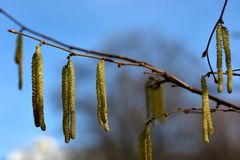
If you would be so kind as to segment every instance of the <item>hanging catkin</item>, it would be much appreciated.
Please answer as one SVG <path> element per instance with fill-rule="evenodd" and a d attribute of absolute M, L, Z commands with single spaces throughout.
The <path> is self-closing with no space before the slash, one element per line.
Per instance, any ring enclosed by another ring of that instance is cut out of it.
<path fill-rule="evenodd" d="M 43 96 L 43 62 L 41 53 L 40 46 L 38 46 L 37 45 L 36 50 L 32 58 L 32 101 L 34 117 L 35 125 L 37 127 L 42 127 L 40 128 L 44 131 L 46 130 L 46 126 L 44 120 L 44 114 L 43 109 L 44 111 Z"/>
<path fill-rule="evenodd" d="M 212 121 L 210 110 L 209 101 L 207 86 L 206 80 L 205 77 L 206 76 L 202 76 L 201 80 L 202 92 L 202 126 L 203 134 L 203 138 L 206 143 L 209 143 L 209 134 L 213 134 L 214 131 Z"/>
<path fill-rule="evenodd" d="M 99 123 L 104 125 L 104 129 L 105 131 L 109 131 L 108 119 L 107 106 L 106 88 L 105 83 L 105 64 L 104 60 L 102 60 L 98 62 L 96 74 L 96 90 L 97 94 L 98 108 L 97 113 L 98 111 L 98 119 Z"/>
<path fill-rule="evenodd" d="M 148 80 L 145 85 L 146 102 L 147 118 L 154 117 L 160 117 L 158 118 L 162 124 L 163 123 L 164 123 L 166 119 L 165 115 L 164 117 L 165 109 L 164 92 L 163 85 L 159 85 L 155 80 L 149 79 Z"/>
<path fill-rule="evenodd" d="M 144 128 L 144 131 L 141 133 L 140 133 L 138 141 L 138 148 L 140 160 L 152 160 L 152 148 L 151 139 L 150 130 L 149 126 L 146 125 Z"/>
<path fill-rule="evenodd" d="M 222 26 L 222 34 L 223 42 L 223 46 L 225 53 L 225 58 L 227 70 L 227 87 L 228 93 L 231 93 L 232 91 L 232 85 L 233 75 L 232 75 L 233 73 L 231 63 L 231 58 L 230 43 L 229 34 L 228 29 L 224 26 Z"/>
<path fill-rule="evenodd" d="M 216 39 L 217 55 L 217 66 L 218 82 L 218 91 L 219 93 L 222 92 L 223 84 L 223 77 L 222 62 L 222 32 L 221 34 L 222 30 L 222 23 L 218 23 L 216 33 Z"/>
<path fill-rule="evenodd" d="M 70 139 L 75 139 L 76 135 L 76 130 L 75 126 L 76 126 L 75 107 L 75 79 L 74 66 L 71 60 L 69 58 L 68 64 L 63 67 L 62 72 L 62 98 L 63 116 L 62 124 L 63 126 L 63 131 L 65 138 L 65 142 L 68 143 L 69 143 Z"/>
<path fill-rule="evenodd" d="M 153 106 L 152 107 L 153 103 L 153 98 L 152 100 L 153 96 L 153 89 L 151 88 L 152 80 L 148 79 L 145 85 L 145 89 L 146 103 L 146 115 L 148 119 L 152 116 L 152 112 Z"/>
<path fill-rule="evenodd" d="M 15 55 L 15 61 L 17 65 L 18 63 L 18 74 L 19 78 L 18 85 L 20 91 L 22 88 L 22 81 L 23 65 L 23 42 L 22 37 L 23 36 L 19 35 L 17 37 L 17 43 Z"/>
<path fill-rule="evenodd" d="M 69 98 L 68 87 L 69 89 L 68 78 L 68 68 L 66 64 L 62 69 L 62 100 L 63 114 L 63 118 L 62 123 L 63 127 L 63 131 L 65 138 L 65 142 L 68 143 L 69 143 L 70 139 L 69 130 L 69 109 L 68 104 Z"/>
<path fill-rule="evenodd" d="M 157 117 L 158 116 L 161 123 L 165 123 L 166 117 L 164 116 L 165 110 L 164 94 L 163 87 L 161 84 L 160 86 L 159 86 L 155 89 L 153 89 L 153 117 Z"/>
<path fill-rule="evenodd" d="M 101 96 L 100 87 L 99 82 L 100 84 L 99 79 L 99 75 L 100 77 L 99 72 L 99 67 L 97 67 L 96 76 L 96 87 L 97 101 L 97 106 L 98 104 L 97 111 L 98 121 L 101 126 L 103 123 L 101 117 L 101 105 L 102 107 L 101 102 Z"/>
<path fill-rule="evenodd" d="M 68 77 L 69 85 L 69 106 L 71 122 L 70 131 L 70 135 L 71 139 L 75 139 L 76 134 L 75 127 L 76 120 L 75 113 L 75 79 L 74 66 L 71 60 L 70 59 L 68 64 L 69 66 L 69 73 L 68 71 L 69 75 Z"/>

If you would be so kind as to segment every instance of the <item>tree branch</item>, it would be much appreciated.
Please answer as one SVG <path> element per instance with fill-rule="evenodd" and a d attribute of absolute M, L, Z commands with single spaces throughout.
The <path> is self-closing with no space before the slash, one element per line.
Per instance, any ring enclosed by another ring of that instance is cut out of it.
<path fill-rule="evenodd" d="M 32 34 L 42 38 L 59 45 L 66 48 L 70 50 L 74 50 L 82 52 L 89 54 L 91 54 L 106 57 L 119 59 L 135 63 L 139 63 L 139 61 L 137 61 L 131 58 L 118 55 L 105 53 L 92 50 L 90 50 L 78 47 L 64 43 L 53 38 L 38 32 L 33 30 L 28 27 L 24 25 L 15 18 L 8 13 L 4 10 L 1 7 L 0 9 L 0 13 L 1 13 L 18 26 L 21 27 L 22 32 L 26 31 Z"/>
<path fill-rule="evenodd" d="M 151 123 L 155 120 L 159 118 L 160 117 L 165 116 L 166 118 L 171 115 L 179 113 L 186 113 L 184 114 L 193 113 L 202 113 L 202 108 L 189 108 L 181 109 L 183 108 L 178 108 L 177 110 L 169 112 L 163 113 L 165 114 L 158 115 L 154 117 L 151 118 L 145 122 L 145 125 L 149 125 Z M 210 112 L 214 113 L 219 112 L 229 112 L 240 113 L 240 110 L 236 110 L 232 108 L 226 109 L 213 108 L 209 110 L 211 111 Z"/>
<path fill-rule="evenodd" d="M 182 81 L 176 77 L 170 74 L 144 62 L 136 60 L 133 60 L 136 62 L 127 62 L 117 61 L 108 57 L 100 56 L 95 56 L 86 54 L 82 54 L 77 52 L 74 52 L 69 49 L 55 45 L 50 43 L 26 34 L 10 29 L 11 30 L 7 30 L 11 33 L 18 34 L 32 39 L 38 41 L 42 44 L 46 45 L 65 51 L 70 53 L 69 56 L 79 56 L 97 59 L 100 59 L 105 60 L 109 62 L 118 64 L 118 67 L 125 66 L 136 66 L 145 68 L 149 70 L 155 74 L 159 75 L 165 79 L 165 80 L 185 89 L 193 93 L 200 95 L 202 95 L 201 90 L 198 89 L 190 86 L 186 83 Z M 238 110 L 240 110 L 240 107 L 231 103 L 227 101 L 225 101 L 219 98 L 209 94 L 209 98 L 213 101 L 217 103 L 219 105 L 224 105 L 224 106 Z M 123 60 L 126 60 L 127 58 L 128 57 L 123 57 Z M 117 58 L 120 59 L 122 58 Z"/>

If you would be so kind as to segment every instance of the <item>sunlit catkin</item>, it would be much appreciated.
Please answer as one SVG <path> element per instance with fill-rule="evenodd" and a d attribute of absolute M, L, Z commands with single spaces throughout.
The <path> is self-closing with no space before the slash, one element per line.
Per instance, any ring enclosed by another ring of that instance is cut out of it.
<path fill-rule="evenodd" d="M 17 44 L 15 56 L 15 61 L 17 65 L 18 63 L 18 75 L 19 79 L 18 86 L 21 91 L 22 87 L 22 81 L 23 65 L 23 43 L 22 36 L 20 35 L 18 35 L 17 40 Z"/>
<path fill-rule="evenodd" d="M 75 127 L 76 122 L 75 111 L 75 79 L 74 66 L 71 60 L 70 59 L 68 64 L 69 66 L 68 78 L 69 84 L 69 106 L 71 122 L 70 129 L 70 135 L 71 139 L 75 139 L 76 134 Z"/>
<path fill-rule="evenodd" d="M 32 101 L 34 117 L 35 125 L 37 127 L 39 127 L 39 125 L 44 132 L 46 130 L 46 126 L 44 120 L 44 114 L 43 109 L 44 111 L 43 96 L 43 62 L 41 53 L 40 46 L 38 46 L 37 45 L 36 50 L 32 58 Z"/>
<path fill-rule="evenodd" d="M 144 129 L 145 130 L 141 133 L 140 133 L 138 141 L 138 149 L 140 160 L 152 160 L 152 146 L 151 139 L 150 130 L 149 126 L 145 126 Z"/>
<path fill-rule="evenodd" d="M 69 86 L 68 81 L 68 68 L 66 64 L 62 69 L 62 100 L 63 116 L 62 123 L 63 127 L 63 131 L 65 138 L 65 142 L 68 143 L 69 143 L 70 139 L 69 130 L 69 105 L 68 107 L 69 101 L 69 95 L 68 90 Z"/>
<path fill-rule="evenodd" d="M 228 93 L 231 93 L 232 91 L 232 85 L 233 75 L 232 75 L 233 73 L 231 63 L 231 57 L 230 44 L 229 33 L 227 28 L 223 26 L 222 29 L 223 46 L 225 53 L 225 58 L 227 70 L 227 87 Z"/>
<path fill-rule="evenodd" d="M 218 23 L 216 33 L 216 45 L 217 49 L 216 47 L 217 51 L 217 67 L 218 83 L 218 91 L 219 93 L 222 92 L 223 84 L 223 78 L 222 63 L 222 24 L 220 23 Z"/>
<path fill-rule="evenodd" d="M 104 125 L 104 129 L 105 131 L 109 131 L 108 119 L 107 106 L 106 85 L 105 87 L 105 64 L 104 60 L 100 60 L 102 61 L 99 61 L 97 66 L 96 81 L 96 86 L 98 102 L 98 115 L 99 123 Z"/>
<path fill-rule="evenodd" d="M 101 105 L 102 107 L 101 102 L 101 95 L 99 81 L 99 76 L 100 78 L 99 71 L 99 67 L 97 67 L 96 76 L 96 88 L 97 102 L 97 111 L 98 121 L 101 126 L 103 123 L 101 117 Z"/>
<path fill-rule="evenodd" d="M 213 127 L 211 115 L 210 109 L 209 102 L 208 92 L 207 85 L 206 81 L 205 76 L 202 76 L 201 80 L 202 92 L 202 126 L 203 134 L 203 138 L 206 143 L 209 143 L 209 134 L 213 134 Z"/>

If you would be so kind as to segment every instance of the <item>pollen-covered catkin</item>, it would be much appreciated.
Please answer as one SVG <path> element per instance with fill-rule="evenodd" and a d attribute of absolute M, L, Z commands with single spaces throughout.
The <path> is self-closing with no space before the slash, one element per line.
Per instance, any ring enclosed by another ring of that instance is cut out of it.
<path fill-rule="evenodd" d="M 202 124 L 203 138 L 206 143 L 209 143 L 209 134 L 213 134 L 214 130 L 213 129 L 213 125 L 211 115 L 209 101 L 207 85 L 206 81 L 205 76 L 202 76 L 201 80 L 202 92 Z"/>
<path fill-rule="evenodd" d="M 227 87 L 228 93 L 231 93 L 232 92 L 232 88 L 233 74 L 231 63 L 231 58 L 230 43 L 229 34 L 228 30 L 224 25 L 222 28 L 223 47 L 225 52 L 225 58 L 227 70 Z"/>
<path fill-rule="evenodd" d="M 72 61 L 70 59 L 68 64 L 69 66 L 69 73 L 68 71 L 69 75 L 68 77 L 69 83 L 69 106 L 71 122 L 70 129 L 70 135 L 71 139 L 75 139 L 76 133 L 75 125 L 76 125 L 75 108 L 75 79 L 74 66 Z"/>
<path fill-rule="evenodd" d="M 151 139 L 150 130 L 149 126 L 146 125 L 144 128 L 144 131 L 140 133 L 138 141 L 138 149 L 140 160 L 152 160 L 152 146 Z"/>
<path fill-rule="evenodd" d="M 100 78 L 99 71 L 99 67 L 97 67 L 96 76 L 96 87 L 97 101 L 97 111 L 98 121 L 101 126 L 103 123 L 102 119 L 101 118 L 101 95 L 99 81 L 99 76 Z"/>
<path fill-rule="evenodd" d="M 218 83 L 218 91 L 219 93 L 222 92 L 223 84 L 223 77 L 222 62 L 222 23 L 218 23 L 216 33 L 216 45 L 217 49 L 216 47 L 217 51 L 217 67 Z"/>
<path fill-rule="evenodd" d="M 15 56 L 15 61 L 17 65 L 18 63 L 18 72 L 19 80 L 18 85 L 20 91 L 22 88 L 22 81 L 23 65 L 23 42 L 22 37 L 23 36 L 19 35 L 17 37 L 17 44 Z"/>
<path fill-rule="evenodd" d="M 43 62 L 41 53 L 40 46 L 38 46 L 37 45 L 36 50 L 32 58 L 32 100 L 34 116 L 35 126 L 38 127 L 40 126 L 43 131 L 47 130 L 46 129 L 46 126 L 44 120 L 44 115 L 43 92 Z"/>
<path fill-rule="evenodd" d="M 62 123 L 63 127 L 63 131 L 65 138 L 65 142 L 68 143 L 69 143 L 70 139 L 69 130 L 69 106 L 68 108 L 69 100 L 69 95 L 68 90 L 69 86 L 68 81 L 68 68 L 66 64 L 62 69 L 62 100 L 63 116 Z"/>
<path fill-rule="evenodd" d="M 106 88 L 105 81 L 105 64 L 104 60 L 100 60 L 102 61 L 99 61 L 97 66 L 96 81 L 96 86 L 98 102 L 98 118 L 99 123 L 104 125 L 104 129 L 105 131 L 109 131 L 108 119 L 107 104 Z"/>

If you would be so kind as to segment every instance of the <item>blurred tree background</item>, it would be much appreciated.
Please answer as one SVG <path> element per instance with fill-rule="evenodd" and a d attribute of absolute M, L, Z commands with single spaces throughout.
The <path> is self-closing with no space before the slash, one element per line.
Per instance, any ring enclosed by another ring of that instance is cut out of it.
<path fill-rule="evenodd" d="M 77 142 L 74 146 L 76 147 L 71 155 L 73 159 L 84 159 L 95 160 L 117 159 L 115 160 L 127 159 L 131 160 L 138 159 L 137 145 L 138 136 L 141 131 L 146 120 L 145 83 L 148 76 L 143 74 L 144 70 L 127 67 L 123 67 L 117 70 L 115 65 L 107 64 L 107 82 L 110 123 L 111 131 L 106 134 L 97 123 L 96 108 L 96 96 L 94 92 L 95 85 L 91 82 L 92 86 L 86 85 L 91 80 L 95 77 L 95 65 L 79 65 L 76 69 L 77 77 L 81 78 L 77 82 L 77 89 L 80 93 L 78 97 L 77 107 L 79 110 L 79 116 L 87 115 L 89 120 L 86 122 L 80 122 L 77 124 L 87 123 L 85 130 L 78 129 L 78 131 L 83 132 L 90 135 L 90 139 L 96 139 L 96 143 L 84 149 L 77 149 Z M 201 114 L 186 114 L 182 113 L 178 115 L 173 115 L 168 118 L 165 124 L 157 122 L 152 129 L 153 155 L 154 159 L 200 159 L 238 159 L 239 151 L 238 146 L 240 141 L 232 138 L 237 134 L 229 130 L 237 124 L 239 117 L 233 113 L 224 114 L 224 113 L 213 113 L 215 132 L 212 142 L 208 145 L 203 142 L 201 136 Z M 151 32 L 138 31 L 134 31 L 126 34 L 122 34 L 111 37 L 106 41 L 102 51 L 108 53 L 115 53 L 119 54 L 124 53 L 130 57 L 136 57 L 143 60 L 153 62 L 152 64 L 167 71 L 199 88 L 199 76 L 205 68 L 203 69 L 199 61 L 199 57 L 193 54 L 179 41 L 168 39 L 159 34 Z M 170 84 L 164 84 L 167 111 L 175 110 L 178 108 L 197 107 L 201 107 L 201 97 L 188 92 Z M 55 100 L 60 97 L 61 90 L 57 87 L 53 98 L 54 102 L 59 102 L 54 106 L 60 106 L 61 99 Z M 215 92 L 215 87 L 213 83 L 209 88 L 210 91 Z M 91 93 L 86 94 L 87 90 L 92 90 Z"/>
<path fill-rule="evenodd" d="M 0 115 L 0 121 L 4 122 L 2 127 L 5 132 L 1 134 L 0 140 L 3 144 L 1 149 L 5 154 L 8 145 L 8 155 L 1 159 L 16 160 L 54 159 L 65 160 L 75 160 L 79 159 L 88 160 L 138 160 L 137 146 L 138 142 L 138 137 L 146 120 L 145 82 L 150 75 L 144 74 L 145 69 L 137 67 L 124 67 L 118 68 L 116 64 L 106 63 L 106 81 L 109 117 L 110 132 L 106 133 L 98 123 L 97 118 L 97 106 L 95 85 L 96 71 L 96 60 L 78 57 L 72 59 L 75 65 L 76 81 L 77 138 L 68 145 L 64 144 L 61 122 L 62 115 L 61 98 L 61 68 L 66 62 L 66 54 L 62 54 L 52 48 L 42 47 L 44 61 L 45 81 L 45 115 L 47 126 L 47 132 L 42 132 L 35 128 L 33 123 L 31 103 L 31 85 L 30 66 L 31 58 L 36 43 L 24 38 L 24 87 L 21 93 L 17 92 L 17 70 L 13 62 L 14 53 L 15 37 L 4 32 L 8 29 L 12 28 L 17 30 L 12 23 L 1 17 L 0 40 L 3 44 L 0 47 L 3 57 L 0 64 L 3 69 L 0 74 L 2 75 L 1 86 L 4 93 L 0 93 L 0 104 L 4 109 Z M 150 3 L 136 0 L 130 1 L 125 0 L 113 2 L 107 0 L 99 1 L 78 2 L 74 0 L 68 2 L 56 1 L 51 2 L 44 0 L 35 7 L 37 2 L 24 1 L 20 4 L 14 1 L 2 2 L 2 5 L 15 15 L 19 20 L 40 32 L 74 45 L 108 53 L 122 55 L 145 61 L 181 79 L 194 87 L 200 88 L 200 76 L 209 71 L 205 59 L 200 58 L 210 32 L 222 6 L 222 1 L 189 1 L 180 2 L 176 0 L 164 1 L 155 0 Z M 202 119 L 201 114 L 188 114 L 180 113 L 169 116 L 164 125 L 158 122 L 151 128 L 153 148 L 153 159 L 185 160 L 192 159 L 209 159 L 230 160 L 239 159 L 240 153 L 240 144 L 238 123 L 240 119 L 239 115 L 235 113 L 213 113 L 215 134 L 211 137 L 210 144 L 206 145 L 202 139 Z M 169 83 L 164 83 L 164 89 L 165 93 L 166 111 L 173 111 L 179 108 L 201 107 L 201 97 L 184 90 Z M 235 22 L 240 16 L 239 10 L 240 2 L 230 0 L 228 12 L 226 14 L 226 22 L 229 26 L 233 49 L 232 50 L 233 67 L 238 69 L 239 49 L 239 30 L 240 22 Z M 240 82 L 235 78 L 233 88 L 234 92 L 230 95 L 225 92 L 217 95 L 215 84 L 210 80 L 208 81 L 209 93 L 239 105 Z M 210 56 L 215 66 L 215 47 L 213 42 Z M 55 141 L 40 137 L 54 137 Z M 34 139 L 39 139 L 32 146 Z M 212 107 L 217 105 L 211 102 Z M 55 7 L 57 2 L 60 7 Z"/>

